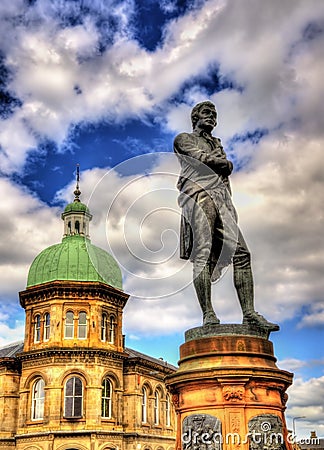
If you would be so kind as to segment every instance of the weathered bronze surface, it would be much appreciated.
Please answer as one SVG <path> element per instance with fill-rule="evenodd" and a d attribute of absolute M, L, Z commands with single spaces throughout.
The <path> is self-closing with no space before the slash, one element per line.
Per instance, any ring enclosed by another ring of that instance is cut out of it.
<path fill-rule="evenodd" d="M 215 137 L 211 134 L 217 123 L 217 112 L 213 103 L 208 101 L 197 104 L 193 109 L 191 115 L 193 133 L 181 133 L 174 139 L 174 149 L 181 166 L 181 171 L 177 186 L 180 192 L 179 203 L 182 209 L 182 214 L 180 236 L 180 258 L 189 259 L 193 262 L 193 281 L 196 292 L 203 314 L 203 326 L 214 326 L 220 323 L 213 309 L 211 298 L 211 283 L 219 279 L 222 271 L 228 264 L 233 264 L 234 272 L 234 282 L 243 315 L 243 325 L 262 330 L 268 334 L 272 331 L 279 331 L 279 326 L 268 321 L 254 309 L 254 286 L 251 265 L 251 255 L 243 236 L 237 224 L 237 214 L 231 199 L 231 191 L 229 179 L 233 169 L 233 164 L 228 159 L 219 138 Z"/>

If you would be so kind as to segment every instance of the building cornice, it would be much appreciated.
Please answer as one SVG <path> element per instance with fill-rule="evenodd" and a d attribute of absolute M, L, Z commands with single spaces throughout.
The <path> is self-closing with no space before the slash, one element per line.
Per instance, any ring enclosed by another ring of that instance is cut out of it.
<path fill-rule="evenodd" d="M 35 438 L 38 440 L 50 440 L 57 437 L 64 438 L 71 438 L 71 436 L 95 436 L 103 439 L 109 437 L 132 439 L 136 439 L 143 438 L 155 440 L 156 439 L 161 439 L 173 442 L 175 441 L 175 438 L 170 436 L 150 434 L 151 433 L 130 432 L 111 430 L 112 431 L 96 430 L 64 430 L 60 431 L 48 431 L 36 433 L 31 433 L 17 434 L 14 439 L 18 441 L 18 440 L 22 440 L 26 442 L 29 440 L 35 440 Z"/>
<path fill-rule="evenodd" d="M 8 370 L 10 370 L 19 374 L 21 373 L 21 365 L 19 361 L 18 362 L 16 357 L 1 357 L 0 360 L 0 370 L 1 372 L 1 368 L 5 368 Z"/>
<path fill-rule="evenodd" d="M 128 355 L 125 353 L 112 350 L 107 350 L 96 348 L 84 348 L 80 347 L 68 348 L 54 347 L 52 348 L 40 349 L 23 352 L 17 355 L 17 359 L 23 362 L 40 359 L 48 358 L 51 362 L 53 357 L 59 358 L 68 358 L 75 361 L 75 358 L 82 360 L 98 357 L 120 360 L 128 359 Z"/>
<path fill-rule="evenodd" d="M 152 371 L 166 374 L 166 375 L 174 373 L 176 369 L 172 366 L 167 363 L 166 364 L 151 361 L 144 358 L 138 357 L 129 357 L 125 362 L 125 373 L 133 371 L 136 371 L 137 368 L 144 368 L 148 370 L 148 376 Z"/>
<path fill-rule="evenodd" d="M 40 304 L 46 301 L 53 301 L 57 299 L 77 300 L 81 301 L 93 299 L 100 300 L 121 308 L 124 308 L 129 297 L 129 295 L 118 289 L 100 282 L 76 281 L 66 281 L 54 281 L 31 287 L 19 293 L 20 303 L 23 308 L 25 308 L 30 305 Z"/>

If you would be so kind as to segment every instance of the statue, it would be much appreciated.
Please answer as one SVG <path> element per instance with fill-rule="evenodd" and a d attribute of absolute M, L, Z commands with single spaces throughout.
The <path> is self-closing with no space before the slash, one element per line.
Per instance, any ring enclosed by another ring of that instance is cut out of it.
<path fill-rule="evenodd" d="M 237 223 L 237 214 L 231 199 L 231 190 L 229 180 L 234 165 L 227 158 L 219 138 L 212 136 L 212 131 L 217 124 L 217 112 L 214 104 L 209 101 L 205 101 L 196 105 L 192 110 L 191 115 L 193 133 L 180 133 L 174 140 L 174 150 L 180 163 L 181 169 L 177 186 L 180 192 L 178 201 L 182 211 L 180 230 L 180 259 L 190 259 L 193 263 L 193 281 L 195 289 L 203 314 L 203 325 L 215 325 L 220 323 L 214 311 L 211 300 L 211 283 L 219 279 L 223 269 L 232 263 L 234 270 L 234 283 L 243 315 L 243 324 L 260 327 L 269 331 L 277 331 L 279 326 L 268 321 L 254 309 L 254 286 L 251 265 L 251 258 L 249 250 Z"/>

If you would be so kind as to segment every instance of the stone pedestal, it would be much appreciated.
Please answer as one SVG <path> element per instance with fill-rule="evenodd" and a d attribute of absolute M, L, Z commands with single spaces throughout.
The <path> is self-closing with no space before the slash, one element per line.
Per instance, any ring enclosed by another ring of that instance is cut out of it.
<path fill-rule="evenodd" d="M 180 348 L 179 370 L 167 378 L 166 383 L 172 395 L 178 419 L 176 450 L 212 450 L 216 449 L 269 450 L 289 450 L 291 447 L 289 442 L 284 414 L 287 397 L 286 390 L 292 383 L 292 374 L 277 368 L 272 344 L 263 330 L 252 329 L 244 325 L 217 325 L 212 327 L 200 327 L 186 332 L 186 341 Z"/>

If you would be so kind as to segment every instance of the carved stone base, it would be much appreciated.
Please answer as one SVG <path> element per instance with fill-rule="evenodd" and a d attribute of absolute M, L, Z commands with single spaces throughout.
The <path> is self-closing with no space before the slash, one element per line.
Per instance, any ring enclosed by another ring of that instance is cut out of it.
<path fill-rule="evenodd" d="M 291 448 L 288 437 L 284 414 L 287 398 L 286 389 L 291 385 L 293 374 L 277 368 L 272 343 L 257 332 L 252 336 L 253 330 L 247 335 L 243 334 L 244 325 L 217 325 L 212 328 L 218 328 L 219 335 L 210 335 L 205 326 L 200 331 L 204 337 L 194 338 L 191 329 L 186 334 L 186 341 L 180 348 L 179 368 L 176 373 L 169 375 L 166 381 L 174 402 L 178 419 L 178 425 L 176 450 L 193 450 L 199 449 L 218 450 L 222 449 L 261 450 L 267 449 L 280 450 L 287 450 Z M 197 328 L 193 334 L 197 337 Z"/>

